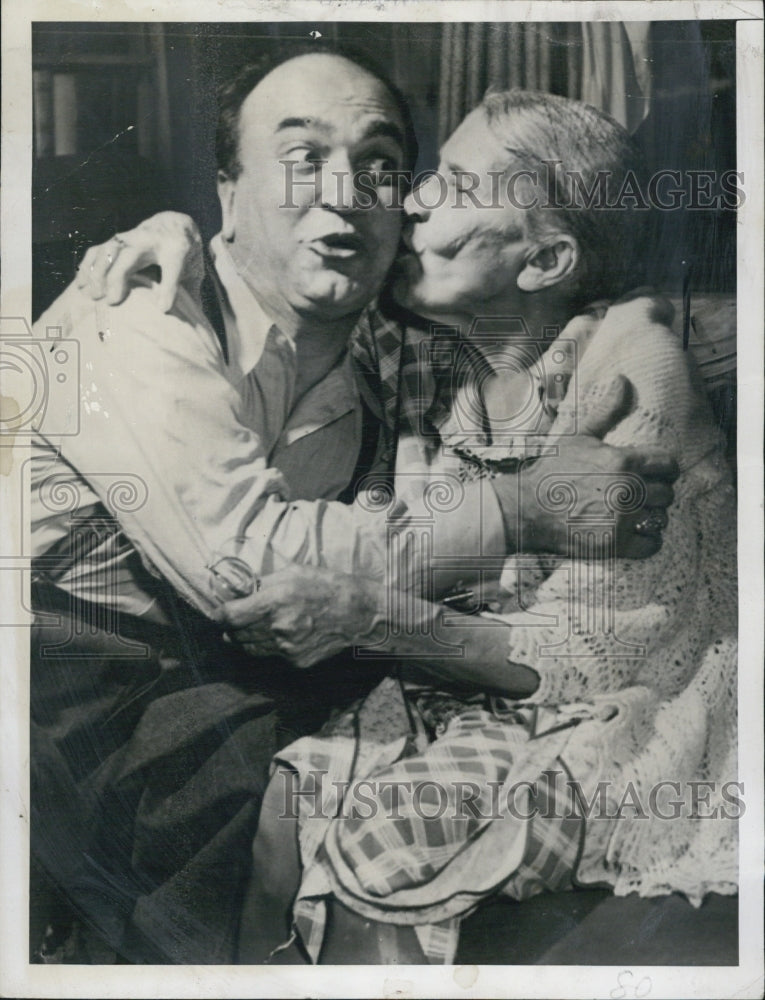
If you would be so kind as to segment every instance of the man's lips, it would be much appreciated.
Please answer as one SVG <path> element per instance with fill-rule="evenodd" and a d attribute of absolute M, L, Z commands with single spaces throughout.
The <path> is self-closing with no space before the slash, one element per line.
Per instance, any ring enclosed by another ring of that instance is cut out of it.
<path fill-rule="evenodd" d="M 356 233 L 329 233 L 315 238 L 308 242 L 308 247 L 321 256 L 342 259 L 349 258 L 365 250 L 365 243 L 361 236 Z"/>

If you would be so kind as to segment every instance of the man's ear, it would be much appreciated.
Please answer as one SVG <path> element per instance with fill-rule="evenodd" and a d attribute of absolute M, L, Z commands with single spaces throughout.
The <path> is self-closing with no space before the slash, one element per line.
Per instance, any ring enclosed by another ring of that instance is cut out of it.
<path fill-rule="evenodd" d="M 217 191 L 221 207 L 222 219 L 222 237 L 230 243 L 234 238 L 235 232 L 235 216 L 236 182 L 220 169 L 217 174 Z"/>
<path fill-rule="evenodd" d="M 517 278 L 518 289 L 525 292 L 537 292 L 551 287 L 573 276 L 578 266 L 580 257 L 577 240 L 569 234 L 557 233 L 545 239 L 544 243 L 535 247 Z"/>

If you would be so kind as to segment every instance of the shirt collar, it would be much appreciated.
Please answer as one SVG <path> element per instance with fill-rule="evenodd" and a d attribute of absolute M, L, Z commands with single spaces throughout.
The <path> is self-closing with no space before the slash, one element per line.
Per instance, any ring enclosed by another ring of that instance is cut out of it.
<path fill-rule="evenodd" d="M 254 294 L 239 273 L 221 234 L 217 234 L 210 242 L 210 252 L 214 262 L 216 272 L 225 292 L 222 308 L 225 325 L 229 364 L 237 369 L 243 377 L 253 370 L 262 356 L 270 331 L 279 329 L 266 314 Z M 284 339 L 293 344 L 285 335 Z"/>

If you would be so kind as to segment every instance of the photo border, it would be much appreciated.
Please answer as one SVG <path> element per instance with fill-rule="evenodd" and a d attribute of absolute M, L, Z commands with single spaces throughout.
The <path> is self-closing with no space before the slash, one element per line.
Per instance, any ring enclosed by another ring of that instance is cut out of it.
<path fill-rule="evenodd" d="M 164 5 L 141 0 L 86 3 L 82 0 L 11 0 L 3 5 L 2 174 L 0 237 L 2 244 L 2 293 L 0 316 L 31 318 L 31 200 L 32 124 L 31 25 L 33 21 L 315 21 L 319 29 L 324 21 L 527 21 L 737 19 L 737 169 L 743 171 L 746 200 L 739 210 L 738 267 L 738 420 L 740 639 L 740 779 L 744 782 L 746 811 L 740 822 L 739 966 L 733 967 L 505 966 L 461 967 L 359 966 L 327 967 L 29 965 L 27 940 L 29 791 L 28 740 L 28 630 L 0 626 L 0 656 L 4 665 L 0 717 L 0 750 L 2 769 L 0 809 L 0 995 L 19 997 L 191 997 L 341 996 L 394 998 L 463 997 L 753 997 L 762 995 L 763 894 L 762 890 L 763 776 L 763 525 L 762 521 L 763 387 L 763 66 L 762 5 L 749 0 L 733 3 L 675 0 L 619 2 L 494 2 L 402 0 L 308 0 L 219 5 L 199 0 Z M 28 574 L 14 570 L 19 555 L 29 551 L 29 527 L 22 520 L 20 473 L 29 449 L 22 438 L 13 449 L 0 446 L 0 506 L 5 511 L 0 542 L 0 596 L 0 606 L 19 608 Z M 647 981 L 648 993 L 637 991 Z"/>

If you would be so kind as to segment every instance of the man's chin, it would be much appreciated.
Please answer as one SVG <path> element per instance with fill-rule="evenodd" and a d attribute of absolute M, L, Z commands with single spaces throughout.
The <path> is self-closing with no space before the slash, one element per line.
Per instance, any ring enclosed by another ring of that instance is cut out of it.
<path fill-rule="evenodd" d="M 329 316 L 340 317 L 359 311 L 369 304 L 378 292 L 380 288 L 371 288 L 368 282 L 355 282 L 344 276 L 339 275 L 327 280 L 329 276 L 323 276 L 324 280 L 310 283 L 301 290 L 301 297 L 307 310 L 319 312 Z"/>

